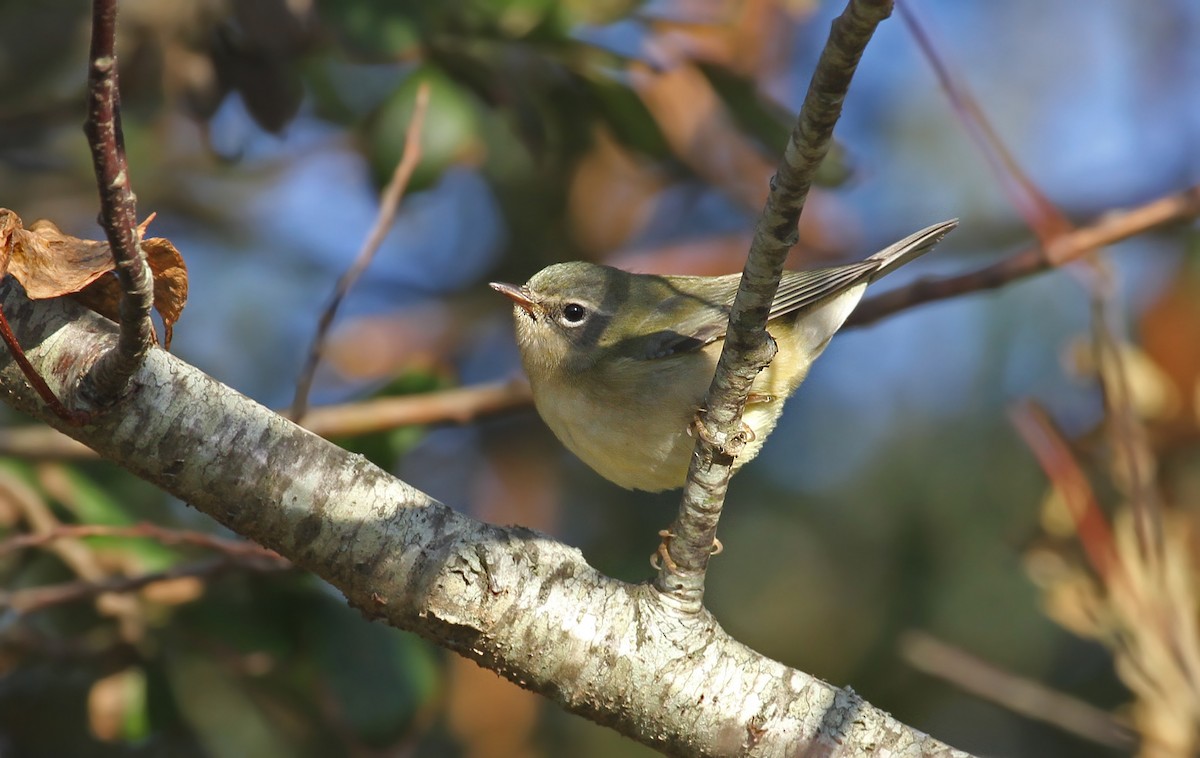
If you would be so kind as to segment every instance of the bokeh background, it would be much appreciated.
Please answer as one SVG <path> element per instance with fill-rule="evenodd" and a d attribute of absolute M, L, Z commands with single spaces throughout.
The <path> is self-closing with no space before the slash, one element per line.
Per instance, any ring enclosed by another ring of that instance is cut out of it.
<path fill-rule="evenodd" d="M 371 226 L 380 189 L 400 155 L 417 85 L 431 86 L 422 162 L 391 233 L 341 311 L 313 393 L 316 404 L 506 380 L 519 373 L 508 308 L 486 281 L 522 281 L 547 263 L 584 257 L 644 271 L 719 273 L 739 270 L 772 170 L 839 2 L 799 0 L 471 0 L 374 3 L 367 0 L 123 1 L 119 20 L 124 129 L 139 214 L 158 212 L 151 232 L 172 239 L 189 264 L 191 298 L 173 338 L 176 355 L 273 408 L 288 405 L 320 312 Z M 1059 270 L 991 292 L 915 308 L 836 338 L 793 401 L 762 455 L 733 481 L 720 534 L 727 551 L 712 566 L 707 602 L 724 627 L 752 648 L 859 693 L 904 721 L 962 748 L 990 755 L 1094 756 L 1129 752 L 1021 716 L 918 670 L 911 641 L 938 639 L 1007 673 L 1118 715 L 1132 700 L 1105 646 L 1056 624 L 1055 596 L 1029 572 L 1034 554 L 1085 575 L 1077 545 L 1046 516 L 1047 479 L 1009 422 L 1008 408 L 1029 397 L 1045 405 L 1065 433 L 1085 439 L 1103 418 L 1102 395 L 1078 355 L 1089 331 L 1089 297 L 1077 278 Z M 241 568 L 131 596 L 55 605 L 37 614 L 0 613 L 0 756 L 98 755 L 627 756 L 651 751 L 552 706 L 412 636 L 366 621 L 311 577 Z M 1200 6 L 1190 0 L 907 1 L 943 59 L 1044 194 L 1076 222 L 1184 189 L 1200 180 Z M 879 286 L 983 266 L 1034 239 L 904 24 L 886 21 L 867 50 L 837 129 L 838 146 L 804 215 L 795 267 L 860 257 L 921 226 L 955 216 L 962 225 L 938 250 Z M 595 566 L 627 581 L 641 581 L 677 496 L 622 492 L 566 454 L 529 409 L 341 441 L 454 507 L 484 520 L 531 525 L 580 548 Z M 82 129 L 89 20 L 85 2 L 0 2 L 0 206 L 96 238 L 96 194 Z M 1192 363 L 1164 367 L 1200 328 L 1196 227 L 1183 225 L 1112 247 L 1123 327 L 1132 343 L 1170 346 L 1140 359 L 1147 386 L 1177 397 L 1159 421 L 1176 431 L 1156 439 L 1172 507 L 1187 515 L 1200 501 Z M 50 523 L 156 524 L 215 533 L 207 520 L 103 462 L 27 460 L 0 460 L 0 534 L 10 536 Z M 99 576 L 132 575 L 197 560 L 197 549 L 115 538 L 75 542 Z M 0 580 L 6 593 L 79 579 L 60 546 L 0 554 Z"/>

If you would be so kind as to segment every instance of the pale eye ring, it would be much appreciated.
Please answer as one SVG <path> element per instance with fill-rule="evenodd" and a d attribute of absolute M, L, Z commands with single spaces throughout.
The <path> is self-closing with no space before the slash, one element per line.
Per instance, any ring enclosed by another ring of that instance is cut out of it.
<path fill-rule="evenodd" d="M 587 309 L 582 305 L 578 303 L 569 303 L 564 306 L 562 313 L 562 317 L 565 323 L 569 325 L 579 325 L 584 321 L 587 315 Z"/>

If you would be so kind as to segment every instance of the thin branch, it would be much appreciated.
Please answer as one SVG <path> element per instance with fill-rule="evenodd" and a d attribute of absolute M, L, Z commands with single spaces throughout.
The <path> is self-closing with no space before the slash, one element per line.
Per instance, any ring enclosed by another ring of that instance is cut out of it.
<path fill-rule="evenodd" d="M 1095 743 L 1119 750 L 1128 750 L 1137 742 L 1131 730 L 1107 711 L 1030 679 L 1003 670 L 965 651 L 923 632 L 907 632 L 900 640 L 901 656 L 912 666 L 923 673 L 945 681 L 965 691 L 992 702 L 1024 717 L 1047 724 Z"/>
<path fill-rule="evenodd" d="M 36 535 L 54 532 L 62 525 L 41 494 L 11 473 L 0 474 L 0 496 L 6 497 L 21 513 L 28 529 Z M 81 542 L 70 539 L 50 544 L 50 549 L 65 566 L 78 576 L 81 583 L 101 582 L 107 578 L 108 572 L 94 552 Z M 121 598 L 97 608 L 101 613 L 115 619 L 123 639 L 131 640 L 139 638 L 144 627 L 144 617 L 136 603 L 130 598 Z"/>
<path fill-rule="evenodd" d="M 276 552 L 249 541 L 227 539 L 201 532 L 167 528 L 146 521 L 135 525 L 120 526 L 89 524 L 60 525 L 48 531 L 15 536 L 0 542 L 0 557 L 17 550 L 44 546 L 57 540 L 96 537 L 139 538 L 151 539 L 165 545 L 186 545 L 211 550 L 231 559 L 245 559 L 284 560 Z"/>
<path fill-rule="evenodd" d="M 232 560 L 227 557 L 216 557 L 191 564 L 179 565 L 163 570 L 130 577 L 118 576 L 96 581 L 83 580 L 8 592 L 0 592 L 0 607 L 8 608 L 21 615 L 35 613 L 56 606 L 93 598 L 110 593 L 128 593 L 135 592 L 153 584 L 185 578 L 209 578 L 234 568 L 252 568 L 262 571 L 278 571 L 292 569 L 292 564 L 281 557 L 273 560 L 260 557 L 256 559 Z"/>
<path fill-rule="evenodd" d="M 69 409 L 56 395 L 44 379 L 32 366 L 12 331 L 4 313 L 0 309 L 0 337 L 6 345 L 29 383 L 54 414 L 73 426 L 82 426 L 92 418 L 89 412 Z"/>
<path fill-rule="evenodd" d="M 412 425 L 451 423 L 467 423 L 479 417 L 530 406 L 532 398 L 528 382 L 523 380 L 511 380 L 450 389 L 408 396 L 381 398 L 353 403 L 318 407 L 309 412 L 302 426 L 326 438 L 366 434 Z"/>
<path fill-rule="evenodd" d="M 699 434 L 678 513 L 664 545 L 662 565 L 654 585 L 686 612 L 698 613 L 702 607 L 705 571 L 716 539 L 717 526 L 734 461 L 746 438 L 739 428 L 749 390 L 757 374 L 774 358 L 775 346 L 766 331 L 768 311 L 776 293 L 787 253 L 797 240 L 797 224 L 815 174 L 828 151 L 845 95 L 862 53 L 877 25 L 891 13 L 892 0 L 850 0 L 843 14 L 834 20 L 776 177 L 772 180 L 766 206 L 756 228 L 753 241 L 730 317 L 730 324 L 719 362 L 696 428 Z"/>
<path fill-rule="evenodd" d="M 339 279 L 331 299 L 322 313 L 304 366 L 298 380 L 289 418 L 299 424 L 308 410 L 308 400 L 317 367 L 324 350 L 327 334 L 343 299 L 369 265 L 392 226 L 410 180 L 421 159 L 421 138 L 429 97 L 429 85 L 424 81 L 418 88 L 411 119 L 406 134 L 402 155 L 383 193 L 375 222 L 352 264 Z"/>
<path fill-rule="evenodd" d="M 119 335 L 116 348 L 106 353 L 94 368 L 94 385 L 100 399 L 111 399 L 122 392 L 156 340 L 150 314 L 153 304 L 153 279 L 143 251 L 136 218 L 136 200 L 131 188 L 119 111 L 118 65 L 115 49 L 117 0 L 94 0 L 88 83 L 90 106 L 84 129 L 92 154 L 100 198 L 100 223 L 109 242 L 122 292 Z"/>
<path fill-rule="evenodd" d="M 920 279 L 906 286 L 864 299 L 848 319 L 845 328 L 867 325 L 902 310 L 921 304 L 1000 287 L 1012 282 L 1074 261 L 1096 249 L 1163 226 L 1191 220 L 1200 217 L 1200 184 L 1126 211 L 1114 211 L 1104 215 L 1091 224 L 1056 237 L 1047 245 L 1035 244 L 982 269 L 941 279 Z"/>
<path fill-rule="evenodd" d="M 302 426 L 326 438 L 343 437 L 379 432 L 405 426 L 452 423 L 464 424 L 483 417 L 529 407 L 532 401 L 528 382 L 521 378 L 398 397 L 379 398 L 350 403 L 315 407 L 309 411 Z M 0 430 L 0 456 L 11 456 L 29 459 L 93 459 L 97 457 L 94 451 L 52 427 L 41 425 L 26 425 Z"/>
<path fill-rule="evenodd" d="M 1134 527 L 1141 556 L 1150 566 L 1158 568 L 1162 560 L 1163 542 L 1162 507 L 1155 484 L 1156 461 L 1148 441 L 1146 430 L 1134 406 L 1126 359 L 1117 332 L 1118 328 L 1112 303 L 1116 296 L 1112 273 L 1106 262 L 1096 258 L 1092 260 L 1090 286 L 1092 344 L 1098 368 L 1097 374 L 1105 405 L 1105 428 L 1115 457 L 1114 470 L 1124 474 L 1116 479 L 1126 489 L 1134 519 Z"/>
<path fill-rule="evenodd" d="M 932 67 L 948 99 L 963 123 L 967 132 L 976 143 L 1009 199 L 1041 242 L 1047 243 L 1056 236 L 1070 230 L 1072 226 L 1060 210 L 1029 177 L 1000 137 L 970 91 L 955 78 L 935 48 L 930 38 L 907 3 L 901 3 L 898 8 L 901 21 L 909 30 L 918 46 Z"/>
<path fill-rule="evenodd" d="M 1087 478 L 1064 439 L 1044 410 L 1032 402 L 1025 402 L 1010 409 L 1010 418 L 1025 443 L 1033 453 L 1047 477 L 1058 492 L 1073 522 L 1088 562 L 1097 576 L 1107 584 L 1119 569 L 1120 561 L 1112 531 Z"/>

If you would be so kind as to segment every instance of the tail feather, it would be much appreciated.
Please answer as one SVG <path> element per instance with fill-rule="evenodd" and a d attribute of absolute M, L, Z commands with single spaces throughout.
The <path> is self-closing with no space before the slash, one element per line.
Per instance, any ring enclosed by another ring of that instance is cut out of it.
<path fill-rule="evenodd" d="M 930 250 L 940 242 L 943 237 L 959 224 L 956 218 L 931 225 L 896 242 L 866 259 L 870 261 L 881 261 L 880 265 L 872 272 L 869 281 L 874 281 Z"/>

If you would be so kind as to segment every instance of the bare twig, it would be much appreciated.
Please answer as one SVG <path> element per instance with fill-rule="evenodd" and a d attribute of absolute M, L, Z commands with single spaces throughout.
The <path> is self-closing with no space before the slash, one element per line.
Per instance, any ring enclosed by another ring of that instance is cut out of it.
<path fill-rule="evenodd" d="M 25 425 L 15 427 L 0 429 L 0 456 L 16 457 L 29 460 L 58 460 L 93 459 L 98 456 L 92 449 L 65 435 L 52 427 L 44 425 Z"/>
<path fill-rule="evenodd" d="M 1200 217 L 1200 184 L 1158 199 L 1128 211 L 1110 212 L 1089 225 L 1055 237 L 1049 244 L 1035 244 L 996 263 L 978 270 L 942 279 L 922 279 L 905 286 L 865 299 L 848 318 L 845 328 L 867 325 L 899 311 L 924 303 L 997 288 L 1012 282 L 1074 261 L 1096 249 L 1160 227 Z"/>
<path fill-rule="evenodd" d="M 1082 738 L 1111 748 L 1129 750 L 1136 742 L 1131 730 L 1106 711 L 1069 695 L 1054 690 L 1041 683 L 1003 670 L 965 651 L 923 632 L 907 632 L 900 640 L 901 655 L 912 666 L 923 673 L 943 680 L 965 691 L 995 703 L 1027 718 L 1045 723 Z"/>
<path fill-rule="evenodd" d="M 393 224 L 399 206 L 412 175 L 421 159 L 421 137 L 429 96 L 429 83 L 422 83 L 418 88 L 413 112 L 406 134 L 402 155 L 383 193 L 375 222 L 352 264 L 339 279 L 332 296 L 321 316 L 303 369 L 299 378 L 289 417 L 298 424 L 304 417 L 308 408 L 308 399 L 317 367 L 324 349 L 326 336 L 343 299 L 369 265 Z"/>
<path fill-rule="evenodd" d="M 109 593 L 128 593 L 140 590 L 152 584 L 186 578 L 208 578 L 234 568 L 252 568 L 262 571 L 275 571 L 291 569 L 292 565 L 283 558 L 267 559 L 260 557 L 256 559 L 231 560 L 227 557 L 217 557 L 194 563 L 176 566 L 163 570 L 130 577 L 120 576 L 111 577 L 98 581 L 78 581 L 9 592 L 0 592 L 0 607 L 8 608 L 22 615 L 38 612 L 55 606 L 92 598 Z"/>
<path fill-rule="evenodd" d="M 0 542 L 0 556 L 18 550 L 44 546 L 52 542 L 65 539 L 79 539 L 92 537 L 142 538 L 152 539 L 165 545 L 187 545 L 211 550 L 232 559 L 245 559 L 284 560 L 275 552 L 249 541 L 225 539 L 198 531 L 173 529 L 145 522 L 136 525 L 120 526 L 89 524 L 59 525 L 47 531 L 15 536 Z"/>
<path fill-rule="evenodd" d="M 1010 409 L 1010 419 L 1059 494 L 1074 523 L 1081 545 L 1094 572 L 1103 581 L 1107 582 L 1119 568 L 1119 559 L 1113 535 L 1087 478 L 1065 441 L 1043 409 L 1029 401 Z"/>
<path fill-rule="evenodd" d="M 116 349 L 108 352 L 97 364 L 94 373 L 94 385 L 101 399 L 110 399 L 122 392 L 155 340 L 150 314 L 153 304 L 153 279 L 143 251 L 136 218 L 136 200 L 131 188 L 120 119 L 117 57 L 115 50 L 117 0 L 94 0 L 88 83 L 90 106 L 84 129 L 91 150 L 100 196 L 100 219 L 116 265 L 115 272 L 121 285 L 120 328 Z"/>
<path fill-rule="evenodd" d="M 348 404 L 324 406 L 313 409 L 304 420 L 303 426 L 313 432 L 327 438 L 371 433 L 409 425 L 447 423 L 466 423 L 479 417 L 528 406 L 533 402 L 528 383 L 523 380 L 511 380 L 398 397 L 381 398 Z"/>
<path fill-rule="evenodd" d="M 478 418 L 530 406 L 532 401 L 528 383 L 521 378 L 398 397 L 379 398 L 350 403 L 316 407 L 307 414 L 302 426 L 324 437 L 341 437 L 372 433 L 410 425 L 453 423 L 467 423 Z M 12 456 L 30 459 L 85 459 L 97 457 L 91 449 L 49 426 L 31 425 L 0 430 L 0 456 Z"/>
<path fill-rule="evenodd" d="M 88 412 L 70 409 L 59 399 L 40 374 L 33 368 L 11 329 L 7 318 L 0 309 L 0 337 L 8 348 L 26 379 L 54 414 L 73 426 L 81 426 L 87 423 L 91 416 Z"/>
<path fill-rule="evenodd" d="M 828 151 L 834 126 L 840 116 L 842 103 L 862 53 L 878 24 L 892 12 L 891 0 L 850 0 L 843 14 L 834 21 L 776 176 L 772 180 L 766 206 L 756 228 L 754 238 L 730 317 L 730 325 L 700 421 L 701 427 L 677 517 L 672 524 L 655 586 L 684 612 L 697 613 L 702 609 L 704 578 L 733 464 L 745 437 L 738 427 L 753 380 L 774 356 L 775 346 L 766 331 L 768 310 L 777 290 L 785 258 L 797 239 L 797 224 L 815 173 Z"/>
<path fill-rule="evenodd" d="M 6 498 L 18 509 L 31 532 L 37 535 L 50 533 L 61 527 L 61 523 L 40 494 L 15 476 L 5 473 L 0 476 L 0 497 Z M 51 549 L 60 561 L 80 578 L 81 583 L 100 582 L 107 578 L 108 573 L 95 554 L 85 544 L 72 540 L 65 540 L 52 545 Z M 122 639 L 129 641 L 139 638 L 144 628 L 144 619 L 135 602 L 130 598 L 116 598 L 109 602 L 98 605 L 97 609 L 105 615 L 115 617 Z"/>
<path fill-rule="evenodd" d="M 900 20 L 909 30 L 918 46 L 932 67 L 948 99 L 965 126 L 967 132 L 976 143 L 1011 202 L 1043 244 L 1072 228 L 1070 222 L 1029 177 L 1000 137 L 969 90 L 958 82 L 934 47 L 932 40 L 918 21 L 916 15 L 905 2 L 898 6 Z"/>
<path fill-rule="evenodd" d="M 1134 528 L 1142 559 L 1153 569 L 1160 565 L 1164 545 L 1162 505 L 1156 487 L 1156 460 L 1149 444 L 1146 430 L 1134 406 L 1127 363 L 1113 304 L 1116 294 L 1110 266 L 1098 256 L 1091 260 L 1091 275 L 1088 279 L 1092 313 L 1091 325 L 1093 349 L 1098 369 L 1097 376 L 1105 404 L 1105 425 L 1114 457 L 1114 471 L 1118 473 L 1116 480 L 1126 491 L 1134 519 Z"/>

